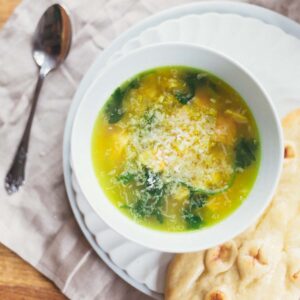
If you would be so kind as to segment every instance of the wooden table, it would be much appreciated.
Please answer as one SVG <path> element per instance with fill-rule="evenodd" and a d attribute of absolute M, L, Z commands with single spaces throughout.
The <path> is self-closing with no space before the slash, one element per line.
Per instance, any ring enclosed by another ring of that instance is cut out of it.
<path fill-rule="evenodd" d="M 11 251 L 1 244 L 0 245 L 0 300 L 64 300 L 66 299 L 54 285 L 47 279 L 37 271 Z M 0 29 L 11 14 L 16 6 L 22 1 L 20 0 L 0 0 Z"/>

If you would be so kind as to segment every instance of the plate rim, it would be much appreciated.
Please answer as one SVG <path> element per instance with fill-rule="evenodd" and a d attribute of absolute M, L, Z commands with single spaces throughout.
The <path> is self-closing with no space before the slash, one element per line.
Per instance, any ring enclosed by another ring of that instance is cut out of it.
<path fill-rule="evenodd" d="M 161 294 L 152 291 L 143 284 L 136 282 L 128 274 L 113 263 L 109 257 L 96 243 L 92 234 L 85 225 L 83 217 L 77 205 L 72 185 L 70 161 L 70 146 L 69 142 L 72 126 L 72 122 L 81 99 L 84 92 L 93 80 L 93 74 L 103 67 L 106 60 L 110 57 L 122 46 L 129 40 L 137 36 L 146 29 L 150 27 L 156 26 L 164 21 L 192 14 L 203 14 L 213 12 L 224 14 L 237 14 L 242 16 L 255 18 L 278 27 L 288 33 L 300 38 L 300 25 L 293 21 L 277 13 L 261 7 L 247 3 L 239 2 L 216 1 L 212 2 L 205 1 L 202 2 L 186 4 L 167 9 L 148 17 L 127 30 L 117 38 L 102 52 L 98 55 L 83 77 L 75 93 L 71 104 L 69 110 L 65 126 L 63 138 L 63 166 L 64 180 L 68 198 L 72 211 L 79 226 L 86 239 L 94 250 L 107 265 L 120 277 L 132 286 L 147 295 L 157 299 L 161 299 Z"/>

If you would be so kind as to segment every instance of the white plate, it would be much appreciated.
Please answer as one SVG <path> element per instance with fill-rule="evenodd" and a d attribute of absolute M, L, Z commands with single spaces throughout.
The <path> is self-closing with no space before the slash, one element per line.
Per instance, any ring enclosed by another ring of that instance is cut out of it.
<path fill-rule="evenodd" d="M 121 50 L 110 58 L 110 62 L 133 50 L 143 46 L 162 42 L 175 41 L 187 42 L 207 46 L 222 52 L 246 66 L 263 84 L 271 95 L 280 114 L 284 114 L 295 105 L 299 106 L 300 102 L 290 102 L 292 95 L 300 95 L 300 87 L 298 81 L 300 77 L 300 68 L 295 68 L 300 62 L 300 42 L 296 38 L 286 34 L 281 30 L 273 26 L 265 24 L 255 19 L 247 18 L 236 15 L 209 13 L 201 16 L 197 15 L 190 15 L 177 19 L 164 22 L 157 26 L 144 31 L 141 35 L 125 44 Z M 86 220 L 86 224 L 91 233 L 95 235 L 97 243 L 111 258 L 113 262 L 125 271 L 136 280 L 144 284 L 150 289 L 158 292 L 162 292 L 166 264 L 172 255 L 147 249 L 127 240 L 113 231 L 101 221 L 97 222 L 98 218 L 91 208 L 85 205 L 83 210 L 80 208 Z M 77 187 L 77 194 L 80 205 L 86 202 Z"/>
<path fill-rule="evenodd" d="M 275 27 L 267 25 L 257 20 L 232 15 L 206 14 L 207 15 L 187 16 L 180 19 L 167 21 L 154 28 L 145 30 L 138 38 L 128 42 L 116 56 L 122 55 L 126 52 L 146 44 L 167 41 L 191 41 L 191 32 L 196 34 L 197 42 L 214 48 L 236 59 L 245 66 L 258 77 L 272 95 L 281 115 L 300 104 L 296 99 L 300 93 L 300 86 L 297 86 L 297 78 L 300 78 L 300 69 L 294 67 L 300 64 L 300 41 L 286 34 L 281 30 Z M 126 240 L 107 227 L 92 211 L 74 183 L 77 203 L 82 216 L 79 212 L 74 201 L 74 193 L 70 185 L 70 172 L 68 159 L 70 153 L 65 151 L 64 155 L 66 185 L 74 213 L 84 233 L 96 251 L 113 270 L 132 285 L 144 292 L 157 298 L 162 291 L 165 268 L 171 256 L 144 248 Z M 66 127 L 65 144 L 65 150 L 69 149 L 69 131 Z M 92 81 L 90 76 L 90 83 L 85 82 L 85 87 L 81 86 L 81 95 L 88 87 Z M 71 115 L 76 111 L 76 107 L 72 106 Z M 77 106 L 80 99 L 77 93 Z M 95 70 L 94 75 L 100 72 Z"/>

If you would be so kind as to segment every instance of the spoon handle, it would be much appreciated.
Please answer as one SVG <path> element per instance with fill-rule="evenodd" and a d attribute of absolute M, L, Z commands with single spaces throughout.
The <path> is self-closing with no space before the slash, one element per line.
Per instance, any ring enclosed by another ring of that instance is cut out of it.
<path fill-rule="evenodd" d="M 25 168 L 28 148 L 31 128 L 34 115 L 39 95 L 45 76 L 42 72 L 40 72 L 33 96 L 31 109 L 22 138 L 20 142 L 13 161 L 11 166 L 6 176 L 5 181 L 5 188 L 8 194 L 11 194 L 17 192 L 19 188 L 23 183 L 25 178 Z"/>

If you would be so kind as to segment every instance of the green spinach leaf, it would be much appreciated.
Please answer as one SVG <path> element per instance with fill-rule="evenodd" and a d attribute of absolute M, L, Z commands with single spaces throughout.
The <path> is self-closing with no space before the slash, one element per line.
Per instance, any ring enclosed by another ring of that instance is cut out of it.
<path fill-rule="evenodd" d="M 187 228 L 190 229 L 196 229 L 200 228 L 200 227 L 203 223 L 203 219 L 198 215 L 194 213 L 189 209 L 184 209 L 183 212 L 183 217 L 187 225 Z"/>
<path fill-rule="evenodd" d="M 165 185 L 161 178 L 160 174 L 154 172 L 148 168 L 145 167 L 142 172 L 138 174 L 124 173 L 121 180 L 128 182 L 135 181 L 140 189 L 140 195 L 133 205 L 131 205 L 131 210 L 137 217 L 142 218 L 154 216 L 158 221 L 158 222 L 163 223 L 163 219 L 162 208 L 164 202 L 165 190 Z"/>
<path fill-rule="evenodd" d="M 189 73 L 185 76 L 184 80 L 186 84 L 187 87 L 186 90 L 182 91 L 176 90 L 174 91 L 174 95 L 176 98 L 180 103 L 185 105 L 186 104 L 194 97 L 195 93 L 196 83 L 197 79 L 197 75 L 193 73 Z"/>
<path fill-rule="evenodd" d="M 117 179 L 118 181 L 124 184 L 127 184 L 131 182 L 135 179 L 135 174 L 130 172 L 125 172 L 121 174 L 117 177 Z"/>
<path fill-rule="evenodd" d="M 190 192 L 189 199 L 187 206 L 183 209 L 183 218 L 185 221 L 188 229 L 197 229 L 203 224 L 203 220 L 201 216 L 195 212 L 199 208 L 200 208 L 204 207 L 208 200 L 209 196 L 208 194 L 201 192 L 197 192 L 190 188 Z"/>
<path fill-rule="evenodd" d="M 139 80 L 136 78 L 128 83 L 128 84 L 122 87 L 118 87 L 111 96 L 107 103 L 106 108 L 105 110 L 108 118 L 109 123 L 112 124 L 117 123 L 122 118 L 124 114 L 123 105 L 123 100 L 125 96 L 131 89 L 135 89 L 139 87 Z"/>
<path fill-rule="evenodd" d="M 121 88 L 117 88 L 112 95 L 109 100 L 106 107 L 106 115 L 107 113 L 109 123 L 114 124 L 112 123 L 117 123 L 122 117 L 124 112 L 123 111 L 122 107 L 122 103 L 124 95 L 124 91 L 121 90 Z"/>
<path fill-rule="evenodd" d="M 191 210 L 199 208 L 204 207 L 207 202 L 208 198 L 208 195 L 206 194 L 194 192 L 190 192 L 189 202 L 189 206 Z"/>
<path fill-rule="evenodd" d="M 251 139 L 241 138 L 237 143 L 236 147 L 235 148 L 236 153 L 235 158 L 235 168 L 238 169 L 244 169 L 251 165 L 256 159 L 257 141 L 253 139 Z"/>
<path fill-rule="evenodd" d="M 183 80 L 185 81 L 186 85 L 186 90 L 182 91 L 175 90 L 174 94 L 178 101 L 182 104 L 186 104 L 194 97 L 196 89 L 196 87 L 200 87 L 207 86 L 214 92 L 218 91 L 217 90 L 217 85 L 213 82 L 210 79 L 206 73 L 197 73 L 191 72 L 193 73 L 187 73 L 184 78 Z"/>

